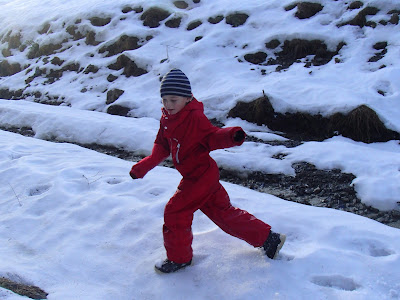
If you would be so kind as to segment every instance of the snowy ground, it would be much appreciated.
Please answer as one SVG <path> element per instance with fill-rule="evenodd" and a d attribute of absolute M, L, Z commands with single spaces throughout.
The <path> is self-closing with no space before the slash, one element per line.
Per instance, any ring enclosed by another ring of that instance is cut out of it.
<path fill-rule="evenodd" d="M 10 50 L 11 56 L 0 55 L 0 59 L 30 67 L 14 75 L 0 78 L 0 89 L 22 90 L 26 93 L 40 92 L 44 101 L 47 95 L 62 98 L 65 106 L 51 106 L 35 103 L 36 97 L 30 96 L 24 101 L 0 101 L 0 127 L 33 128 L 35 139 L 0 131 L 0 221 L 0 276 L 19 282 L 37 285 L 49 293 L 49 299 L 288 299 L 400 299 L 400 231 L 362 217 L 334 210 L 304 206 L 223 182 L 233 203 L 271 224 L 276 231 L 286 233 L 288 238 L 279 260 L 272 261 L 241 241 L 226 235 L 201 214 L 196 214 L 194 224 L 194 266 L 176 274 L 161 276 L 152 271 L 155 261 L 165 257 L 161 232 L 163 208 L 181 178 L 175 170 L 161 167 L 154 169 L 142 180 L 132 181 L 128 174 L 132 163 L 107 156 L 69 144 L 56 144 L 42 140 L 55 140 L 73 143 L 110 145 L 145 155 L 149 154 L 158 128 L 161 104 L 158 99 L 159 77 L 173 67 L 181 68 L 191 80 L 194 95 L 204 103 L 207 116 L 221 121 L 228 126 L 242 126 L 249 135 L 268 141 L 284 139 L 265 128 L 236 119 L 226 119 L 227 112 L 239 101 L 249 101 L 267 93 L 276 111 L 283 112 L 302 111 L 327 115 L 337 112 L 347 112 L 363 103 L 373 108 L 389 129 L 400 131 L 400 86 L 399 25 L 378 23 L 390 19 L 389 10 L 400 9 L 397 0 L 364 1 L 364 6 L 375 6 L 381 11 L 366 18 L 377 23 L 377 27 L 337 26 L 341 22 L 351 20 L 360 10 L 347 10 L 348 2 L 320 0 L 325 8 L 312 18 L 301 20 L 294 17 L 295 10 L 285 11 L 291 0 L 255 1 L 202 0 L 185 10 L 176 8 L 171 1 L 139 0 L 134 3 L 146 9 L 156 5 L 173 12 L 170 18 L 182 17 L 181 28 L 167 28 L 164 20 L 158 28 L 145 28 L 139 14 L 121 12 L 131 1 L 0 0 L 0 50 Z M 356 176 L 353 185 L 361 201 L 382 210 L 399 209 L 400 193 L 400 141 L 365 144 L 338 136 L 323 142 L 308 142 L 294 148 L 245 142 L 242 146 L 211 153 L 219 165 L 239 172 L 256 171 L 293 175 L 292 164 L 299 161 L 309 162 L 322 169 L 338 168 Z M 304 68 L 307 58 L 281 72 L 275 72 L 276 66 L 257 66 L 243 60 L 245 54 L 266 50 L 265 43 L 273 39 L 284 41 L 295 38 L 320 39 L 333 49 L 342 40 L 346 45 L 332 61 L 323 66 Z M 140 48 L 123 53 L 150 72 L 138 77 L 127 77 L 106 67 L 120 55 L 106 57 L 98 49 L 117 41 L 122 34 L 141 37 L 154 36 Z M 49 85 L 44 77 L 37 77 L 28 86 L 25 81 L 38 68 L 50 70 L 58 67 L 48 62 L 57 57 L 66 62 L 60 67 L 77 62 L 83 69 L 92 64 L 100 68 L 97 73 L 65 72 L 60 79 Z M 126 91 L 114 104 L 129 107 L 132 118 L 107 115 L 106 92 L 116 88 Z M 246 12 L 250 17 L 243 26 L 234 28 L 225 22 L 210 24 L 206 19 L 219 15 L 225 16 L 235 11 Z M 34 44 L 60 43 L 67 38 L 61 50 L 46 57 L 28 59 L 27 54 Z M 89 46 L 82 40 L 73 40 L 65 29 L 73 24 L 84 33 L 92 30 L 101 43 L 97 46 Z M 372 47 L 379 42 L 387 42 L 386 53 L 378 62 L 367 62 L 377 51 Z M 26 49 L 9 48 L 6 36 L 19 36 Z M 112 22 L 102 27 L 93 26 L 89 20 L 93 16 L 110 17 Z M 27 299 L 0 288 L 0 299 Z M 185 30 L 188 24 L 199 18 L 204 24 L 191 31 Z M 47 22 L 51 26 L 46 34 L 38 33 Z M 106 81 L 109 74 L 118 76 L 114 82 Z"/>
<path fill-rule="evenodd" d="M 48 299 L 298 299 L 398 299 L 400 295 L 400 231 L 363 217 L 339 211 L 300 205 L 234 185 L 223 183 L 231 197 L 233 204 L 249 211 L 270 224 L 277 231 L 287 233 L 288 239 L 278 260 L 269 260 L 260 251 L 224 233 L 200 213 L 196 214 L 193 227 L 194 235 L 194 265 L 176 274 L 160 275 L 154 272 L 153 265 L 157 260 L 165 257 L 161 233 L 163 208 L 166 202 L 174 192 L 180 178 L 176 170 L 158 166 L 142 180 L 132 181 L 128 174 L 131 163 L 69 144 L 57 144 L 0 131 L 0 166 L 1 190 L 0 267 L 0 275 L 25 283 L 35 284 L 49 293 Z M 24 299 L 5 290 L 0 290 L 1 299 Z"/>

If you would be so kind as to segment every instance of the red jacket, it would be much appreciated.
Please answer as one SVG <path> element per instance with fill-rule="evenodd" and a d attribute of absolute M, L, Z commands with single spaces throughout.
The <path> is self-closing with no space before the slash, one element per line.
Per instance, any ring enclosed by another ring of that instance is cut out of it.
<path fill-rule="evenodd" d="M 212 166 L 216 166 L 215 162 L 209 155 L 210 151 L 241 145 L 244 139 L 236 143 L 233 138 L 235 133 L 243 130 L 239 127 L 219 128 L 212 125 L 204 114 L 203 104 L 194 99 L 175 115 L 169 115 L 165 109 L 162 110 L 162 116 L 160 122 L 160 127 L 152 151 L 151 155 L 143 159 L 132 167 L 131 174 L 138 178 L 143 178 L 146 173 L 163 161 L 171 154 L 175 168 L 180 172 L 184 179 L 197 179 L 207 171 Z"/>

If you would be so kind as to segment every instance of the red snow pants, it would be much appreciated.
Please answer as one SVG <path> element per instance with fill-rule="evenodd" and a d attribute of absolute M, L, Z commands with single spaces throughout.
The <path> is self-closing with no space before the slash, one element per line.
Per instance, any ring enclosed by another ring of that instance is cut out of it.
<path fill-rule="evenodd" d="M 163 230 L 164 244 L 167 254 L 167 258 L 172 261 L 178 263 L 185 263 L 191 260 L 193 256 L 193 252 L 191 247 L 193 236 L 191 228 L 194 212 L 199 209 L 224 231 L 229 234 L 245 241 L 255 247 L 261 247 L 268 237 L 271 227 L 246 211 L 236 208 L 231 205 L 229 197 L 226 191 L 219 182 L 219 172 L 212 172 L 211 176 L 218 176 L 216 181 L 206 175 L 197 180 L 182 180 L 176 192 L 166 205 L 164 213 L 164 223 Z"/>

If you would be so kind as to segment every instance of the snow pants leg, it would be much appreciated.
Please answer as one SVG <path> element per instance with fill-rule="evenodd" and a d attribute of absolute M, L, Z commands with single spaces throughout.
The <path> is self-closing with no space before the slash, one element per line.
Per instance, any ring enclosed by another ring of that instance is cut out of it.
<path fill-rule="evenodd" d="M 193 238 L 191 227 L 194 212 L 200 208 L 214 194 L 218 187 L 217 185 L 218 181 L 214 181 L 214 184 L 210 185 L 206 185 L 203 179 L 196 181 L 187 180 L 183 179 L 174 195 L 167 204 L 164 211 L 164 221 L 163 230 L 164 244 L 167 254 L 167 258 L 172 261 L 178 263 L 185 263 L 191 260 L 193 255 L 192 247 L 191 246 Z"/>
<path fill-rule="evenodd" d="M 168 259 L 177 263 L 186 263 L 192 259 L 193 253 L 191 245 L 193 238 L 191 228 L 194 212 L 199 209 L 204 213 L 217 225 L 223 230 L 229 234 L 245 241 L 254 247 L 258 247 L 262 246 L 269 234 L 271 227 L 246 211 L 233 207 L 230 202 L 229 196 L 218 180 L 211 186 L 198 185 L 199 182 L 185 182 L 183 179 L 177 191 L 166 205 L 164 213 L 164 224 L 163 228 L 164 244 L 167 254 Z"/>
<path fill-rule="evenodd" d="M 205 214 L 217 225 L 224 231 L 229 234 L 245 241 L 255 247 L 261 247 L 267 239 L 271 229 L 270 225 L 265 223 L 246 211 L 232 206 L 228 194 L 221 184 L 219 190 L 214 194 L 212 198 L 201 207 L 201 211 Z"/>

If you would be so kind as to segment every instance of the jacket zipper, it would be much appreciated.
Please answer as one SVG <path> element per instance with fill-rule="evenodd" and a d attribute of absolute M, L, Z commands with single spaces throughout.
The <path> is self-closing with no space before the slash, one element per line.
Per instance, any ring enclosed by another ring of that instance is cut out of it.
<path fill-rule="evenodd" d="M 179 155 L 178 157 L 179 153 L 180 147 L 181 146 L 179 142 L 176 138 L 173 138 L 173 141 L 174 139 L 177 143 L 177 149 L 175 157 L 177 163 L 180 164 Z"/>

